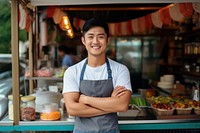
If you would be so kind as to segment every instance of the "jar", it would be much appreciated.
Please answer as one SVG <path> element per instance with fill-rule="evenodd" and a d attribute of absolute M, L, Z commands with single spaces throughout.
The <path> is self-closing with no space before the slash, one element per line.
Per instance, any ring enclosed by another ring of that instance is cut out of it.
<path fill-rule="evenodd" d="M 21 97 L 21 120 L 24 120 L 31 121 L 36 119 L 35 102 L 35 96 L 25 96 Z"/>
<path fill-rule="evenodd" d="M 51 121 L 55 120 L 59 120 L 61 116 L 61 114 L 59 110 L 58 105 L 57 103 L 47 103 L 49 104 L 44 104 L 43 108 L 44 107 L 45 108 L 41 111 L 40 115 L 40 119 L 43 120 Z"/>
<path fill-rule="evenodd" d="M 10 120 L 14 120 L 14 116 L 13 113 L 14 115 L 13 108 L 13 95 L 8 95 L 9 102 L 8 103 L 8 117 Z M 22 96 L 21 94 L 20 97 Z"/>
<path fill-rule="evenodd" d="M 9 95 L 8 98 L 9 99 L 8 106 L 8 116 L 10 120 L 14 120 L 13 113 L 13 95 Z"/>

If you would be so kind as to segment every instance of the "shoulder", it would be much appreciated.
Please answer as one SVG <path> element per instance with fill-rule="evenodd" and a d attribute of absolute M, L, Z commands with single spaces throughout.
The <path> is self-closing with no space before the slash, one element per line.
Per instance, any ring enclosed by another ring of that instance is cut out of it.
<path fill-rule="evenodd" d="M 108 60 L 112 69 L 127 69 L 127 67 L 123 64 L 113 60 L 109 58 L 108 59 Z"/>

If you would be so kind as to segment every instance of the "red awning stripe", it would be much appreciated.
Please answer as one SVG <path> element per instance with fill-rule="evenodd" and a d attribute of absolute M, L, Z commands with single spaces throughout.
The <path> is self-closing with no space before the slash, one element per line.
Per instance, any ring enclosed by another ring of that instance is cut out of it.
<path fill-rule="evenodd" d="M 58 8 L 56 8 L 54 13 L 53 16 L 53 20 L 55 24 L 59 24 L 59 23 L 62 19 L 62 17 L 66 15 L 63 11 Z"/>
<path fill-rule="evenodd" d="M 169 12 L 169 8 L 163 8 L 165 9 L 161 9 L 160 12 L 160 18 L 163 23 L 169 26 L 173 23 L 172 22 Z"/>
<path fill-rule="evenodd" d="M 181 14 L 182 13 L 184 17 L 189 18 L 192 16 L 193 12 L 193 8 L 192 3 L 179 3 L 180 9 Z"/>
<path fill-rule="evenodd" d="M 48 18 L 52 18 L 55 12 L 55 9 L 57 9 L 53 6 L 49 6 L 46 11 L 47 16 Z"/>

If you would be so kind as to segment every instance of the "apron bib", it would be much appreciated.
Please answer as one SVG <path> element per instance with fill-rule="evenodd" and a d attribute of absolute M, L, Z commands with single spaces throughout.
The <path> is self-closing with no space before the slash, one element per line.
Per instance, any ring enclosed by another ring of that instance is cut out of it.
<path fill-rule="evenodd" d="M 118 123 L 118 118 L 117 113 L 109 113 L 111 114 L 107 114 L 93 117 L 84 118 L 86 117 L 75 117 L 75 122 L 74 133 L 117 133 L 119 132 Z M 108 74 L 108 79 L 102 80 L 83 80 L 84 74 L 86 67 L 87 63 L 87 59 L 85 62 L 81 72 L 80 81 L 80 93 L 81 93 L 88 96 L 99 97 L 110 97 L 112 93 L 113 89 L 112 77 L 112 73 L 108 59 L 106 59 L 107 68 Z"/>

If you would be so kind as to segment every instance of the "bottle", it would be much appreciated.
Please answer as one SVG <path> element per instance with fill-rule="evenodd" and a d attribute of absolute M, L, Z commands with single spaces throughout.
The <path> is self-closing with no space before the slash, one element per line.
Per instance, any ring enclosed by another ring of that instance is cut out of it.
<path fill-rule="evenodd" d="M 194 46 L 193 53 L 194 54 L 198 54 L 198 44 L 195 42 L 193 42 L 193 48 Z"/>
<path fill-rule="evenodd" d="M 192 100 L 199 101 L 199 88 L 197 83 L 195 82 L 194 81 L 193 86 L 192 90 L 193 88 L 192 96 Z"/>
<path fill-rule="evenodd" d="M 60 109 L 59 111 L 58 104 L 56 103 L 48 103 L 44 105 L 44 109 L 41 111 L 40 118 L 41 120 L 45 120 L 50 121 L 59 120 L 61 116 Z"/>
<path fill-rule="evenodd" d="M 21 98 L 21 120 L 31 121 L 36 119 L 35 103 L 35 96 L 24 96 L 22 97 Z"/>

